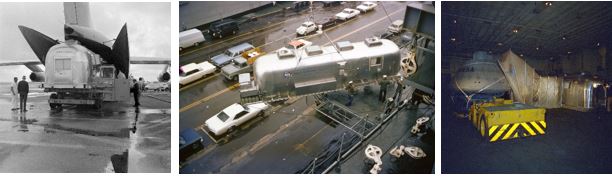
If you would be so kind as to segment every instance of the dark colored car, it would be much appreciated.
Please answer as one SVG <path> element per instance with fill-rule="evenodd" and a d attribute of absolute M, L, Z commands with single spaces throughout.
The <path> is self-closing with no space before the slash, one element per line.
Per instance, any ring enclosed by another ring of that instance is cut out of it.
<path fill-rule="evenodd" d="M 221 38 L 238 33 L 239 28 L 237 22 L 233 20 L 223 20 L 214 23 L 210 25 L 209 29 L 209 33 L 215 38 Z"/>
<path fill-rule="evenodd" d="M 203 146 L 202 140 L 203 141 L 202 137 L 193 129 L 189 129 L 182 131 L 180 134 L 180 138 L 179 142 L 180 146 L 179 159 L 181 162 L 185 161 L 188 157 L 194 154 L 203 149 L 204 144 Z"/>

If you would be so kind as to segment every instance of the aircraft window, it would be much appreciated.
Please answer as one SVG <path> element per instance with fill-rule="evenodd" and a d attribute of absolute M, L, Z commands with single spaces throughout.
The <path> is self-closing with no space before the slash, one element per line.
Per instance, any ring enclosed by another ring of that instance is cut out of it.
<path fill-rule="evenodd" d="M 114 72 L 113 68 L 102 68 L 102 77 L 105 78 L 112 78 L 114 73 Z"/>
<path fill-rule="evenodd" d="M 56 71 L 60 71 L 71 70 L 71 63 L 69 58 L 62 58 L 60 59 L 56 59 L 55 61 L 55 65 Z"/>
<path fill-rule="evenodd" d="M 382 57 L 376 57 L 374 58 L 370 58 L 370 66 L 376 66 L 381 65 L 382 61 Z"/>

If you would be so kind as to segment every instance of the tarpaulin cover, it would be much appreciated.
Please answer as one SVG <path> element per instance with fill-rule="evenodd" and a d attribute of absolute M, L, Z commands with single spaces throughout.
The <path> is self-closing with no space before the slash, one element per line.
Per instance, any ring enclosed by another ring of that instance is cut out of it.
<path fill-rule="evenodd" d="M 514 97 L 514 101 L 535 106 L 549 108 L 557 108 L 561 107 L 561 101 L 562 79 L 557 77 L 540 76 L 535 70 L 535 69 L 528 65 L 525 60 L 521 58 L 510 50 L 503 54 L 498 62 L 513 92 Z"/>
<path fill-rule="evenodd" d="M 503 54 L 498 62 L 513 92 L 514 97 L 514 101 L 535 106 L 549 108 L 558 108 L 562 107 L 579 111 L 589 111 L 592 107 L 592 99 L 593 81 L 586 79 L 565 79 L 561 77 L 553 76 L 542 76 L 537 73 L 534 68 L 527 64 L 525 60 L 521 58 L 510 50 Z"/>

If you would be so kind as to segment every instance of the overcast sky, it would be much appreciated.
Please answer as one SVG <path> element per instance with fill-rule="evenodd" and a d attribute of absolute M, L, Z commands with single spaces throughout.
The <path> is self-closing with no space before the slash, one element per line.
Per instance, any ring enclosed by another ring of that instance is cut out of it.
<path fill-rule="evenodd" d="M 91 2 L 90 7 L 92 27 L 110 39 L 114 39 L 125 22 L 128 27 L 128 34 L 131 56 L 171 58 L 170 22 L 170 2 L 142 3 L 97 3 Z M 52 38 L 64 41 L 63 26 L 64 22 L 63 3 L 0 3 L 0 62 L 25 60 L 30 61 L 38 60 L 20 32 L 17 26 L 22 25 L 38 31 Z M 130 71 L 135 77 L 143 77 L 148 81 L 154 81 L 165 66 L 159 65 L 132 65 Z M 15 76 L 29 75 L 31 71 L 24 66 L 0 66 L 0 82 L 10 81 Z"/>

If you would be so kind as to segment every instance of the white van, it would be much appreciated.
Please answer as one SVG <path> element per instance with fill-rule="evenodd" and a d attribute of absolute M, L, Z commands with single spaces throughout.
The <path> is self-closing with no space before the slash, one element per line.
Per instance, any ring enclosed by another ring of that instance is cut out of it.
<path fill-rule="evenodd" d="M 190 47 L 195 45 L 196 46 L 205 41 L 205 39 L 201 31 L 197 29 L 191 29 L 189 30 L 183 31 L 179 33 L 179 38 L 180 46 L 179 50 L 181 51 L 184 48 Z"/>
<path fill-rule="evenodd" d="M 210 63 L 206 61 L 204 62 L 198 64 L 194 63 L 191 63 L 180 67 L 180 80 L 179 82 L 181 86 L 186 85 L 192 82 L 204 77 L 205 76 L 213 73 L 216 69 L 217 68 Z"/>

